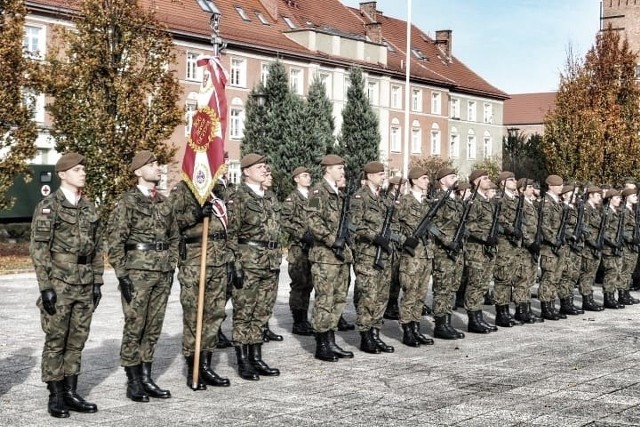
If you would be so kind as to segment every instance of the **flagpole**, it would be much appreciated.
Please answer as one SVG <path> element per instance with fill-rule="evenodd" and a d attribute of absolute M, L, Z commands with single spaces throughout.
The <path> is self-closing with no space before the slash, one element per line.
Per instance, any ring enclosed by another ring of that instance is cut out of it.
<path fill-rule="evenodd" d="M 404 123 L 405 128 L 404 133 L 403 162 L 403 176 L 408 176 L 410 147 L 410 105 L 411 100 L 410 97 L 411 93 L 410 82 L 411 58 L 411 18 L 412 0 L 407 0 L 407 17 L 406 40 L 405 65 L 405 100 Z"/>
<path fill-rule="evenodd" d="M 199 375 L 201 344 L 201 339 L 203 324 L 204 299 L 205 295 L 207 258 L 209 217 L 205 216 L 203 223 L 201 252 L 200 257 L 200 267 L 197 310 L 195 338 L 194 361 L 192 380 L 192 389 L 197 391 L 199 382 Z M 211 40 L 213 47 L 213 57 L 218 58 L 220 48 L 223 42 L 219 34 L 219 24 L 221 16 L 219 12 L 213 12 L 210 21 L 210 26 L 212 31 Z"/>

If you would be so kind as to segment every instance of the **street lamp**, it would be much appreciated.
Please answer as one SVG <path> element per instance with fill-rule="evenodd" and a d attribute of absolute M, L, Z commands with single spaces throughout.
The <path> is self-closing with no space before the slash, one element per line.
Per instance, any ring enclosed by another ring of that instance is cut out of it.
<path fill-rule="evenodd" d="M 257 105 L 260 107 L 264 107 L 266 103 L 267 94 L 262 91 L 262 90 L 258 90 L 248 95 L 255 100 Z"/>

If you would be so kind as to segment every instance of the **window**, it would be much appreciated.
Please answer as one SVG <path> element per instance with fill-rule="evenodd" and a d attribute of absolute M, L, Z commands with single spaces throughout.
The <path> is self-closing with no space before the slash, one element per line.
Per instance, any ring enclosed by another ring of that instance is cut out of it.
<path fill-rule="evenodd" d="M 451 130 L 450 141 L 450 145 L 449 152 L 450 158 L 458 158 L 459 156 L 460 139 L 457 130 L 454 126 Z"/>
<path fill-rule="evenodd" d="M 411 154 L 421 154 L 422 138 L 422 133 L 420 127 L 420 123 L 416 120 L 412 122 L 411 141 Z"/>
<path fill-rule="evenodd" d="M 401 87 L 395 85 L 391 87 L 391 107 L 394 108 L 400 109 L 402 105 L 402 102 Z"/>
<path fill-rule="evenodd" d="M 257 11 L 255 11 L 255 14 L 260 21 L 263 25 L 271 25 L 261 12 Z"/>
<path fill-rule="evenodd" d="M 470 130 L 468 135 L 467 138 L 467 159 L 471 160 L 476 159 L 476 140 L 475 136 L 471 130 Z"/>
<path fill-rule="evenodd" d="M 244 21 L 249 22 L 251 21 L 249 17 L 243 8 L 239 6 L 235 6 L 235 8 L 237 12 Z"/>
<path fill-rule="evenodd" d="M 635 77 L 636 79 L 640 79 L 640 65 L 636 65 L 635 73 Z"/>
<path fill-rule="evenodd" d="M 489 133 L 485 132 L 483 139 L 483 157 L 484 159 L 488 159 L 491 157 L 492 153 L 492 139 Z"/>
<path fill-rule="evenodd" d="M 345 75 L 344 78 L 344 90 L 345 98 L 351 84 L 350 82 L 350 79 L 348 75 Z"/>
<path fill-rule="evenodd" d="M 26 25 L 24 28 L 23 49 L 25 56 L 34 59 L 43 59 L 45 54 L 45 39 L 44 28 L 35 26 Z"/>
<path fill-rule="evenodd" d="M 459 99 L 455 98 L 451 98 L 450 102 L 451 114 L 451 118 L 454 119 L 460 119 L 460 104 Z"/>
<path fill-rule="evenodd" d="M 421 112 L 422 110 L 422 91 L 419 89 L 413 89 L 412 92 L 412 111 Z"/>
<path fill-rule="evenodd" d="M 240 162 L 237 160 L 232 160 L 229 164 L 229 169 L 228 173 L 229 181 L 234 184 L 239 184 L 240 182 L 241 173 Z"/>
<path fill-rule="evenodd" d="M 431 130 L 431 155 L 435 156 L 439 156 L 441 152 L 441 133 L 438 124 L 434 123 Z"/>
<path fill-rule="evenodd" d="M 35 92 L 30 90 L 23 90 L 23 101 L 25 106 L 31 110 L 31 119 L 39 123 L 43 123 L 45 119 L 45 99 L 44 94 Z"/>
<path fill-rule="evenodd" d="M 301 95 L 303 94 L 302 73 L 301 69 L 292 68 L 289 75 L 290 85 L 292 92 Z"/>
<path fill-rule="evenodd" d="M 193 122 L 193 118 L 197 110 L 197 106 L 196 101 L 190 100 L 186 102 L 185 109 L 185 137 L 189 137 L 191 134 L 191 130 Z"/>
<path fill-rule="evenodd" d="M 332 77 L 331 73 L 327 72 L 324 72 L 320 71 L 317 75 L 319 80 L 321 81 L 325 88 L 325 92 L 328 97 L 331 98 L 332 90 Z"/>
<path fill-rule="evenodd" d="M 187 52 L 186 71 L 186 80 L 198 81 L 202 81 L 202 68 L 197 66 L 197 59 L 199 54 L 195 52 Z"/>
<path fill-rule="evenodd" d="M 233 86 L 246 87 L 246 61 L 243 59 L 233 58 L 231 59 L 230 78 L 230 85 Z"/>
<path fill-rule="evenodd" d="M 401 148 L 401 129 L 399 125 L 399 121 L 393 118 L 390 130 L 390 150 L 393 152 L 400 152 Z"/>
<path fill-rule="evenodd" d="M 289 27 L 291 29 L 295 29 L 296 27 L 292 20 L 288 17 L 284 16 L 282 17 L 285 22 Z"/>
<path fill-rule="evenodd" d="M 431 105 L 431 113 L 435 115 L 440 115 L 441 113 L 441 93 L 437 92 L 433 92 L 432 94 Z"/>
<path fill-rule="evenodd" d="M 372 106 L 373 105 L 378 105 L 379 103 L 379 97 L 378 82 L 376 81 L 368 81 L 367 84 L 367 95 Z"/>
<path fill-rule="evenodd" d="M 268 63 L 262 63 L 261 66 L 261 71 L 260 80 L 262 84 L 262 85 L 266 85 L 269 74 L 269 68 L 270 64 Z"/>
<path fill-rule="evenodd" d="M 476 121 L 476 105 L 475 101 L 468 101 L 468 106 L 467 117 L 468 121 Z"/>
<path fill-rule="evenodd" d="M 493 122 L 493 118 L 492 105 L 488 103 L 485 103 L 483 107 L 483 122 L 486 123 L 492 124 Z"/>
<path fill-rule="evenodd" d="M 220 13 L 219 9 L 213 4 L 212 0 L 197 0 L 197 2 L 202 9 L 204 11 L 210 13 Z"/>
<path fill-rule="evenodd" d="M 416 48 L 411 48 L 411 51 L 413 54 L 417 59 L 422 61 L 427 60 L 427 58 L 420 49 Z"/>
<path fill-rule="evenodd" d="M 230 137 L 233 139 L 243 139 L 244 121 L 244 110 L 236 108 L 230 108 Z"/>

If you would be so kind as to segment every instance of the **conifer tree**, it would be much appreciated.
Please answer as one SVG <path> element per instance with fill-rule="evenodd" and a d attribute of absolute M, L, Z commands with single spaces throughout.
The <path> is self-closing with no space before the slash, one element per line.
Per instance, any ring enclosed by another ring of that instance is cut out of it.
<path fill-rule="evenodd" d="M 6 191 L 10 188 L 16 175 L 28 172 L 27 164 L 36 154 L 36 148 L 35 143 L 38 133 L 37 125 L 32 118 L 35 100 L 31 77 L 35 71 L 32 63 L 27 59 L 23 53 L 24 25 L 27 12 L 23 0 L 3 0 L 0 9 L 0 190 L 0 209 L 8 209 L 13 206 L 14 200 L 10 200 L 6 195 Z"/>
<path fill-rule="evenodd" d="M 153 13 L 139 6 L 138 1 L 124 0 L 82 0 L 73 30 L 62 30 L 60 36 L 64 51 L 54 53 L 49 62 L 47 88 L 55 100 L 48 108 L 55 122 L 52 131 L 58 152 L 77 151 L 86 156 L 88 193 L 97 203 L 103 213 L 108 212 L 119 194 L 130 188 L 133 176 L 128 169 L 130 161 L 138 150 L 151 149 L 163 164 L 169 162 L 175 153 L 175 148 L 166 144 L 174 129 L 183 119 L 183 112 L 177 105 L 180 89 L 175 73 L 170 67 L 174 62 L 173 45 L 169 33 L 161 26 Z"/>
<path fill-rule="evenodd" d="M 314 181 L 321 178 L 321 167 L 318 165 L 322 157 L 331 152 L 334 148 L 336 141 L 334 134 L 335 130 L 335 125 L 333 115 L 333 106 L 331 101 L 327 96 L 325 86 L 319 78 L 315 76 L 309 88 L 306 105 L 304 128 L 307 134 L 306 141 L 306 150 L 302 150 L 307 154 L 303 164 L 311 170 Z"/>

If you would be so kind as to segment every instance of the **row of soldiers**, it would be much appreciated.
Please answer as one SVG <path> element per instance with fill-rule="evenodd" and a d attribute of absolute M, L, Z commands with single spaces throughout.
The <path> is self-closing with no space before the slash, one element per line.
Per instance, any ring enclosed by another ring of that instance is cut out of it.
<path fill-rule="evenodd" d="M 138 184 L 121 197 L 104 228 L 94 206 L 82 193 L 86 175 L 83 155 L 68 152 L 55 164 L 62 186 L 36 206 L 32 224 L 31 253 L 41 293 L 38 303 L 45 340 L 42 361 L 42 378 L 50 390 L 48 410 L 53 417 L 69 417 L 69 410 L 90 413 L 98 408 L 77 394 L 81 354 L 89 332 L 92 314 L 100 302 L 104 268 L 103 237 L 107 256 L 118 280 L 124 319 L 120 361 L 127 375 L 126 396 L 137 403 L 171 396 L 170 391 L 157 386 L 152 375 L 154 353 L 159 338 L 176 268 L 183 314 L 182 351 L 187 365 L 187 385 L 195 390 L 229 386 L 230 381 L 212 371 L 212 353 L 218 344 L 227 301 L 233 302 L 232 342 L 236 353 L 239 377 L 248 381 L 281 374 L 262 359 L 262 346 L 266 339 L 283 340 L 267 328 L 276 300 L 282 254 L 280 232 L 289 234 L 288 260 L 291 289 L 289 303 L 294 320 L 293 333 L 316 336 L 315 358 L 332 362 L 355 355 L 337 345 L 335 331 L 354 328 L 343 319 L 352 270 L 355 274 L 354 298 L 361 351 L 374 354 L 395 351 L 379 336 L 392 282 L 395 276 L 403 289 L 398 318 L 403 329 L 403 343 L 410 346 L 431 345 L 435 341 L 421 332 L 420 326 L 429 280 L 433 277 L 434 338 L 463 339 L 464 333 L 451 327 L 452 300 L 465 277 L 464 305 L 469 317 L 468 332 L 487 333 L 498 329 L 483 319 L 481 302 L 493 275 L 498 327 L 541 321 L 531 310 L 529 289 L 534 280 L 538 257 L 542 272 L 539 294 L 543 318 L 553 320 L 581 311 L 572 305 L 573 285 L 579 281 L 585 309 L 600 309 L 592 297 L 592 277 L 601 258 L 605 267 L 605 306 L 613 308 L 638 301 L 629 296 L 625 267 L 637 250 L 637 240 L 626 241 L 634 216 L 619 207 L 623 196 L 629 204 L 637 201 L 631 193 L 606 192 L 607 209 L 598 209 L 600 190 L 594 187 L 586 190 L 581 209 L 573 200 L 578 192 L 566 189 L 560 176 L 546 178 L 549 189 L 536 208 L 532 180 L 519 180 L 507 171 L 499 176 L 504 196 L 493 200 L 491 194 L 495 186 L 484 171 L 474 171 L 469 178 L 471 189 L 461 188 L 455 169 L 441 168 L 432 184 L 425 169 L 413 168 L 408 175 L 409 192 L 389 199 L 380 193 L 386 175 L 383 163 L 371 162 L 364 167 L 362 186 L 351 192 L 346 184 L 343 158 L 332 154 L 322 158 L 323 179 L 312 188 L 309 170 L 300 166 L 291 173 L 297 188 L 280 204 L 270 189 L 270 172 L 264 155 L 248 154 L 240 162 L 243 180 L 235 191 L 228 191 L 223 179 L 203 206 L 198 202 L 187 180 L 179 183 L 167 198 L 156 191 L 161 172 L 153 152 L 137 152 L 129 167 Z M 202 331 L 197 331 L 197 297 L 202 283 L 204 292 Z M 623 217 L 625 242 L 620 246 L 619 222 Z M 508 310 L 511 299 L 516 303 L 515 319 Z M 430 200 L 425 197 L 431 185 L 437 188 Z M 315 293 L 309 322 L 310 292 Z M 561 300 L 560 312 L 555 309 L 556 294 Z M 204 255 L 204 279 L 200 266 Z M 201 343 L 196 354 L 197 334 Z"/>

